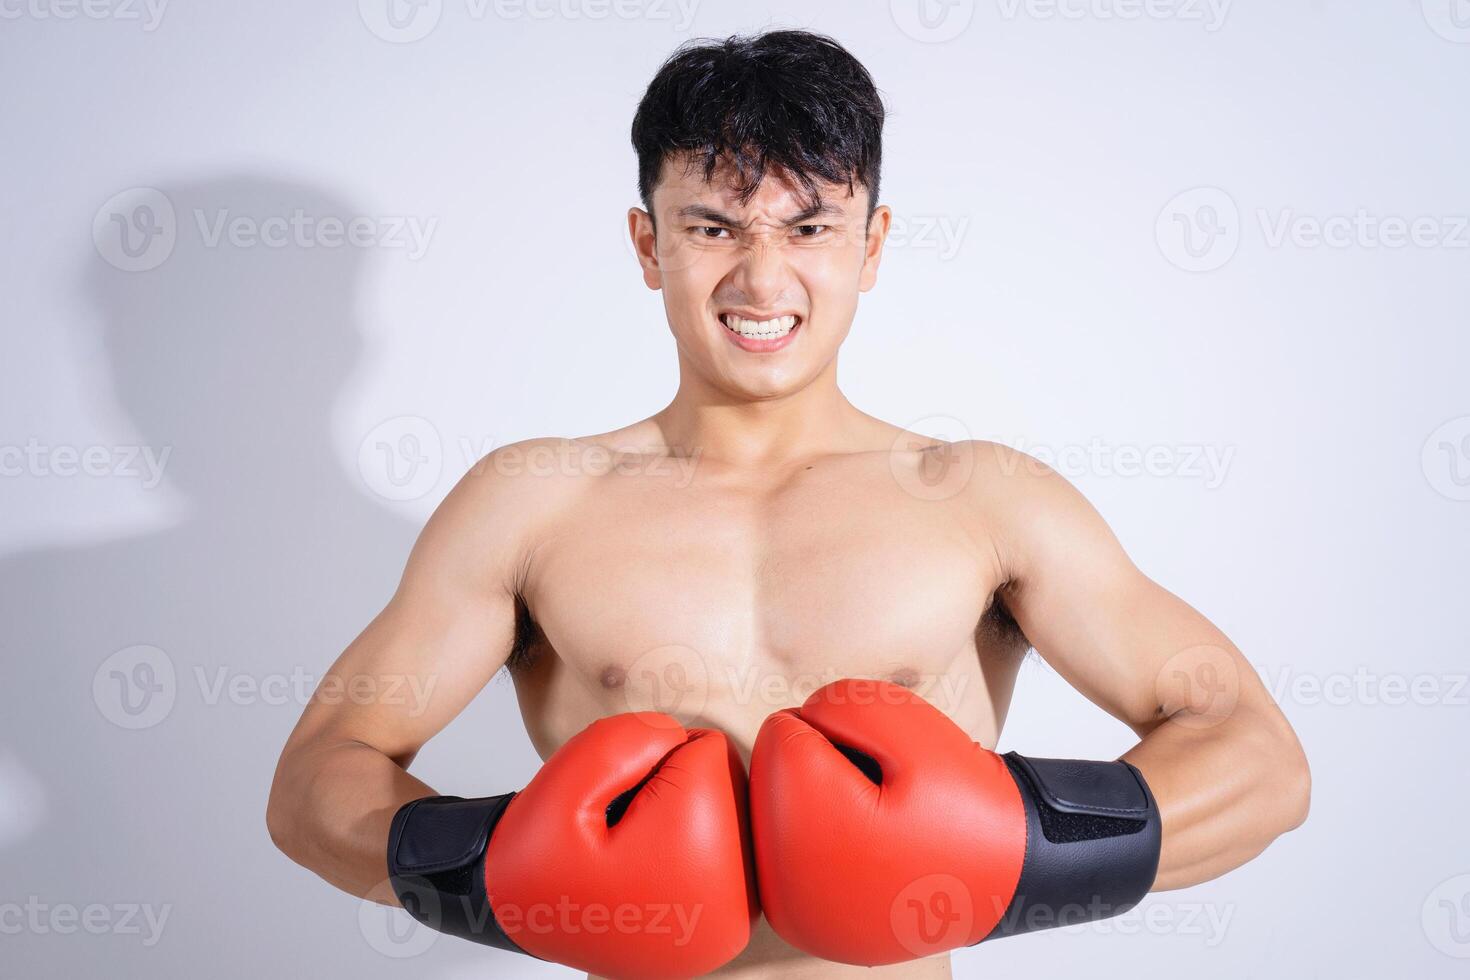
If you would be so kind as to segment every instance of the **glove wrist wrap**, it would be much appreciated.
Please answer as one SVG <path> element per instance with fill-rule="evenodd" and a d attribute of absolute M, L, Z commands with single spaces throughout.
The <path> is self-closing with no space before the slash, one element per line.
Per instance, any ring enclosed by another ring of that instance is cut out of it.
<path fill-rule="evenodd" d="M 1156 803 L 1141 773 L 1129 763 L 1029 758 L 1012 752 L 1002 756 L 1022 795 L 1027 820 L 1025 853 L 1020 879 L 1010 902 L 996 927 L 984 938 L 989 939 L 1101 919 L 1120 914 L 1135 906 L 1152 886 L 1157 873 L 1162 828 Z"/>
<path fill-rule="evenodd" d="M 484 862 L 488 842 L 515 793 L 471 799 L 449 796 L 426 797 L 407 803 L 396 812 L 391 825 L 387 857 L 390 882 L 401 904 L 416 920 L 438 931 L 513 952 L 524 952 L 507 936 L 494 916 L 486 891 Z"/>

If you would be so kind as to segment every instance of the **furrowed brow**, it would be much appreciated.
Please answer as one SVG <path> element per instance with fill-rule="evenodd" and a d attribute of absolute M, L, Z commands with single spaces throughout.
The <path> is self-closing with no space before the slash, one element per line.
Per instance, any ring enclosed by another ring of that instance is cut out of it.
<path fill-rule="evenodd" d="M 843 211 L 835 205 L 826 202 L 822 202 L 810 206 L 790 217 L 783 220 L 783 226 L 790 227 L 808 223 L 813 217 L 839 217 L 843 216 Z"/>
<path fill-rule="evenodd" d="M 743 229 L 749 227 L 749 222 L 741 222 L 719 210 L 702 205 L 690 205 L 675 210 L 675 216 L 679 218 L 692 218 L 732 228 Z M 809 223 L 813 217 L 840 217 L 844 214 L 841 209 L 831 203 L 824 202 L 812 205 L 780 221 L 783 227 L 791 227 Z"/>
<path fill-rule="evenodd" d="M 674 215 L 679 218 L 692 218 L 733 228 L 743 228 L 747 226 L 739 222 L 734 218 L 715 209 L 701 205 L 690 205 L 677 209 Z"/>

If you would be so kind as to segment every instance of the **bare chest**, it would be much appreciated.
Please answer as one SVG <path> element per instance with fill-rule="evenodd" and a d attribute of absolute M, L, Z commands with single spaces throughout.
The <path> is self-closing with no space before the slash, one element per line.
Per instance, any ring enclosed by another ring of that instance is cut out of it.
<path fill-rule="evenodd" d="M 880 676 L 915 687 L 947 675 L 974 673 L 975 632 L 999 582 L 987 549 L 947 503 L 916 499 L 881 471 L 849 466 L 760 488 L 717 480 L 686 485 L 628 477 L 612 477 L 565 516 L 535 551 L 526 592 L 544 641 L 576 682 L 596 695 L 619 694 L 633 707 L 684 708 L 680 713 L 718 715 L 720 705 L 758 704 L 752 716 L 795 702 L 824 682 L 846 676 Z M 688 712 L 690 691 L 699 702 Z"/>

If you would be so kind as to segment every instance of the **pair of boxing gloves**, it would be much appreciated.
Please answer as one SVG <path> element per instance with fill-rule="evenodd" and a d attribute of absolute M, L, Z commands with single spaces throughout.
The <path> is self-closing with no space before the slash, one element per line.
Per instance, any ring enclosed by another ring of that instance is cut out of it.
<path fill-rule="evenodd" d="M 1159 857 L 1161 819 L 1139 770 L 1124 762 L 1062 761 L 993 753 L 975 743 L 939 710 L 905 688 L 878 681 L 843 680 L 819 689 L 802 707 L 776 712 L 763 724 L 753 750 L 748 781 L 738 755 L 721 732 L 683 728 L 667 714 L 629 713 L 599 720 L 567 742 L 520 793 L 479 799 L 429 797 L 403 805 L 392 822 L 387 860 L 396 895 L 413 917 L 444 932 L 610 977 L 690 977 L 713 971 L 743 950 L 760 911 L 789 944 L 821 958 L 868 967 L 905 961 L 994 938 L 1112 916 L 1133 907 L 1153 885 Z"/>

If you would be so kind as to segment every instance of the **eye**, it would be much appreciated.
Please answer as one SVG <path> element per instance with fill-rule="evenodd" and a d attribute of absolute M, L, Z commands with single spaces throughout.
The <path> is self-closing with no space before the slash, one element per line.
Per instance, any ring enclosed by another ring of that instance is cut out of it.
<path fill-rule="evenodd" d="M 708 239 L 717 239 L 720 233 L 725 233 L 729 230 L 721 226 L 699 226 L 693 229 L 696 232 L 702 237 Z"/>
<path fill-rule="evenodd" d="M 828 230 L 830 226 L 811 224 L 796 226 L 797 237 L 804 238 L 809 238 L 816 237 Z"/>

